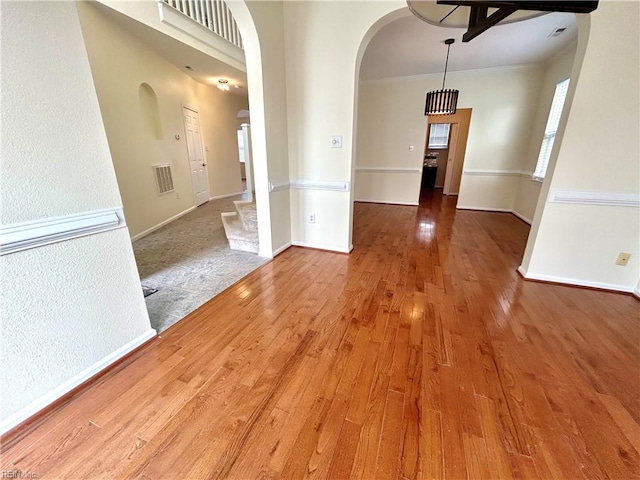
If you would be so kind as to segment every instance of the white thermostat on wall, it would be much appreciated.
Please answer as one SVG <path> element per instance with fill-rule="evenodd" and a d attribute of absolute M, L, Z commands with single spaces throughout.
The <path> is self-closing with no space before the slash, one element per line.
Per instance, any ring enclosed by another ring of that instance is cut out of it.
<path fill-rule="evenodd" d="M 340 135 L 335 135 L 337 136 L 332 136 L 330 137 L 331 143 L 331 148 L 342 148 L 342 136 Z"/>

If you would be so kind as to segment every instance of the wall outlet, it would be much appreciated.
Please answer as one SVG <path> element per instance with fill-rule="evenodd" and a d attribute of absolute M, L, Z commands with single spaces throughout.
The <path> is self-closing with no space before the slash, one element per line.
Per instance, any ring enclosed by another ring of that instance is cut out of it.
<path fill-rule="evenodd" d="M 414 146 L 412 145 L 410 146 L 409 147 L 409 152 L 413 152 L 414 150 Z"/>
<path fill-rule="evenodd" d="M 176 192 L 176 197 L 179 201 L 180 197 L 180 193 L 178 192 Z"/>
<path fill-rule="evenodd" d="M 315 224 L 316 220 L 315 213 L 311 213 L 308 218 L 308 222 L 311 224 Z"/>
<path fill-rule="evenodd" d="M 626 266 L 632 254 L 624 252 L 620 252 L 618 256 L 616 261 L 616 265 L 621 266 Z"/>
<path fill-rule="evenodd" d="M 331 147 L 332 148 L 342 148 L 342 136 L 340 135 L 335 135 L 330 137 Z"/>

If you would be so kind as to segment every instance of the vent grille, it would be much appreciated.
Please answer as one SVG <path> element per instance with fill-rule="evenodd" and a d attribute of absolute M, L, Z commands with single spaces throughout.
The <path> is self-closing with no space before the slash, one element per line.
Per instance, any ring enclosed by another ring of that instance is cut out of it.
<path fill-rule="evenodd" d="M 174 187 L 173 182 L 171 168 L 170 164 L 166 164 L 162 165 L 154 165 L 154 169 L 157 188 L 158 190 L 158 194 L 161 195 L 174 191 Z"/>
<path fill-rule="evenodd" d="M 548 37 L 555 37 L 559 36 L 565 32 L 567 28 L 568 27 L 559 27 L 561 28 L 557 28 L 548 35 Z"/>

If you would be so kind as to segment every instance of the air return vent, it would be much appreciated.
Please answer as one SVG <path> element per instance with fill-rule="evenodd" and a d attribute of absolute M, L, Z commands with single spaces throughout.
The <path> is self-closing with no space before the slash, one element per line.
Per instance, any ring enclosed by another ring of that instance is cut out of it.
<path fill-rule="evenodd" d="M 549 37 L 555 37 L 559 36 L 565 32 L 567 28 L 568 27 L 561 27 L 553 30 L 548 36 Z"/>
<path fill-rule="evenodd" d="M 158 194 L 161 195 L 174 191 L 174 187 L 173 182 L 171 168 L 170 164 L 165 164 L 161 165 L 154 165 L 154 169 L 157 188 L 158 190 Z"/>

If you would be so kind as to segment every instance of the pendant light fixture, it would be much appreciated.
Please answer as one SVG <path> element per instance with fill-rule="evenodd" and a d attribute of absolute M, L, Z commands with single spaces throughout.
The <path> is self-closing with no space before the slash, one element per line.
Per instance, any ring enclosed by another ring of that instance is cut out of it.
<path fill-rule="evenodd" d="M 450 115 L 456 113 L 458 96 L 459 91 L 454 89 L 444 89 L 448 64 L 450 46 L 455 42 L 455 39 L 451 38 L 444 41 L 447 46 L 447 54 L 444 73 L 442 89 L 429 92 L 426 94 L 425 115 Z"/>

